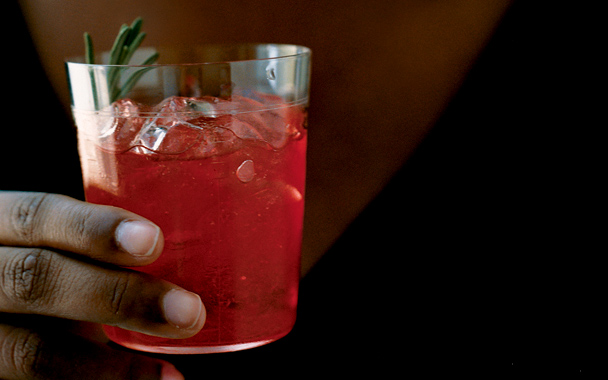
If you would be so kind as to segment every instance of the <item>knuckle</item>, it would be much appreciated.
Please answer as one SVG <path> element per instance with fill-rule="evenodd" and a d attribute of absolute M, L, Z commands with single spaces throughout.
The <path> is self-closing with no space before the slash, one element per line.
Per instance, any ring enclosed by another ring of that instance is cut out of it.
<path fill-rule="evenodd" d="M 2 276 L 2 289 L 5 295 L 10 299 L 20 305 L 34 305 L 44 303 L 53 290 L 53 266 L 52 253 L 42 249 L 24 249 L 14 256 L 5 266 Z"/>
<path fill-rule="evenodd" d="M 125 270 L 108 282 L 109 275 L 102 287 L 96 287 L 98 296 L 96 298 L 100 307 L 98 314 L 100 323 L 128 328 L 133 327 L 140 329 L 150 329 L 150 323 L 165 323 L 165 319 L 160 311 L 159 296 L 167 290 L 162 282 L 150 281 L 151 278 L 135 271 Z"/>
<path fill-rule="evenodd" d="M 25 376 L 25 378 L 37 378 L 44 361 L 44 342 L 42 338 L 38 333 L 24 329 L 15 329 L 11 339 L 6 339 L 4 343 L 5 358 L 9 358 L 11 364 L 15 371 Z"/>
<path fill-rule="evenodd" d="M 64 210 L 65 214 L 64 220 L 66 224 L 65 227 L 55 233 L 62 234 L 55 240 L 66 241 L 70 241 L 72 245 L 79 247 L 86 247 L 90 245 L 90 234 L 98 228 L 95 216 L 92 210 L 79 204 L 75 204 Z"/>
<path fill-rule="evenodd" d="M 51 194 L 43 193 L 30 193 L 22 197 L 21 197 L 14 203 L 10 217 L 10 222 L 15 234 L 23 241 L 31 244 L 35 242 L 36 238 L 36 229 L 38 222 L 41 206 L 49 196 Z"/>
<path fill-rule="evenodd" d="M 125 273 L 125 275 L 117 276 L 109 288 L 109 311 L 114 315 L 121 319 L 128 314 L 129 303 L 127 300 L 129 299 L 128 294 L 134 281 L 134 275 L 130 273 Z"/>
<path fill-rule="evenodd" d="M 101 252 L 114 249 L 113 240 L 108 237 L 119 222 L 118 217 L 109 209 L 105 207 L 97 205 L 93 205 L 82 202 L 65 202 L 61 208 L 61 222 L 64 227 L 59 229 L 55 228 L 49 234 L 52 240 L 58 242 L 69 242 L 69 246 L 74 249 L 88 252 L 92 251 Z"/>

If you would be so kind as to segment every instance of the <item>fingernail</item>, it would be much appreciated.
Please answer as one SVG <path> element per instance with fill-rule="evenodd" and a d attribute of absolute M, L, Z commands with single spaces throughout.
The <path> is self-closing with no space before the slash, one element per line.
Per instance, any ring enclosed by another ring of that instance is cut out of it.
<path fill-rule="evenodd" d="M 159 227 L 149 222 L 139 221 L 122 221 L 116 229 L 115 235 L 117 243 L 122 250 L 134 256 L 140 256 L 140 257 L 153 255 L 152 254 L 157 245 L 160 233 Z"/>
<path fill-rule="evenodd" d="M 171 364 L 167 363 L 165 363 L 162 368 L 161 376 L 161 380 L 185 380 L 184 376 Z"/>
<path fill-rule="evenodd" d="M 174 289 L 165 294 L 163 301 L 163 310 L 165 318 L 169 323 L 178 328 L 188 329 L 194 327 L 198 322 L 205 310 L 201 300 L 197 294 L 178 289 Z"/>

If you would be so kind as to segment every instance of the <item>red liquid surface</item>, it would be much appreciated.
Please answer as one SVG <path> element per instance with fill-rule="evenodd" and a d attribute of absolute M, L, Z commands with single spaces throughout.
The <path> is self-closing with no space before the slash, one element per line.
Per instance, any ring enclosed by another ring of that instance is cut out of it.
<path fill-rule="evenodd" d="M 192 338 L 181 340 L 154 337 L 113 327 L 105 327 L 105 331 L 112 340 L 127 347 L 155 352 L 196 353 L 229 351 L 256 346 L 278 339 L 290 331 L 295 321 L 299 278 L 301 237 L 304 200 L 306 133 L 304 126 L 306 112 L 299 107 L 291 106 L 272 111 L 252 112 L 242 115 L 202 116 L 188 122 L 203 129 L 186 128 L 172 120 L 173 133 L 184 127 L 179 135 L 166 135 L 162 143 L 154 145 L 160 153 L 144 147 L 134 137 L 150 121 L 116 118 L 112 142 L 92 141 L 81 133 L 80 146 L 87 201 L 121 207 L 143 216 L 158 224 L 164 233 L 165 245 L 161 257 L 149 266 L 133 268 L 167 280 L 200 295 L 207 310 L 207 319 L 202 331 Z M 234 128 L 243 128 L 242 123 L 249 125 L 254 131 L 264 128 L 286 135 L 268 144 L 262 132 L 262 137 L 237 131 L 235 136 Z M 130 140 L 128 148 L 123 140 Z"/>

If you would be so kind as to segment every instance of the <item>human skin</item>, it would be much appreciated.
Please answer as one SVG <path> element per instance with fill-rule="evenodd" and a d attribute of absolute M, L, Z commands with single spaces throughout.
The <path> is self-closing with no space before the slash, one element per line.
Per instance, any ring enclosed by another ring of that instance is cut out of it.
<path fill-rule="evenodd" d="M 166 362 L 129 353 L 114 351 L 103 343 L 105 338 L 98 328 L 99 324 L 113 325 L 153 335 L 174 338 L 186 338 L 194 335 L 203 327 L 206 315 L 204 306 L 198 296 L 170 283 L 145 274 L 119 268 L 119 266 L 141 266 L 153 262 L 161 253 L 164 241 L 161 229 L 140 216 L 118 208 L 91 204 L 55 194 L 0 191 L 0 379 L 127 379 L 172 380 L 184 378 L 172 365 Z"/>

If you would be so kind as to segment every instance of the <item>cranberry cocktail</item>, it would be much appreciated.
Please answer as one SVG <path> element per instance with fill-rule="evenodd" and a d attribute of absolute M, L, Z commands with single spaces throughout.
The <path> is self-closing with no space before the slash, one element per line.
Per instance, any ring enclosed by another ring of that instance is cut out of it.
<path fill-rule="evenodd" d="M 203 329 L 191 339 L 172 339 L 157 337 L 109 326 L 103 327 L 110 339 L 129 348 L 163 353 L 200 353 L 232 351 L 254 347 L 279 339 L 290 331 L 295 321 L 298 292 L 306 162 L 309 49 L 290 45 L 255 45 L 241 48 L 234 61 L 225 59 L 215 64 L 156 65 L 128 67 L 67 63 L 73 99 L 72 109 L 78 130 L 80 155 L 87 201 L 124 208 L 151 220 L 162 229 L 165 240 L 163 253 L 153 264 L 133 269 L 167 280 L 200 295 L 208 315 Z M 107 92 L 126 95 L 118 98 L 106 94 L 107 83 L 131 83 L 116 76 L 130 71 L 140 81 L 136 87 Z"/>

